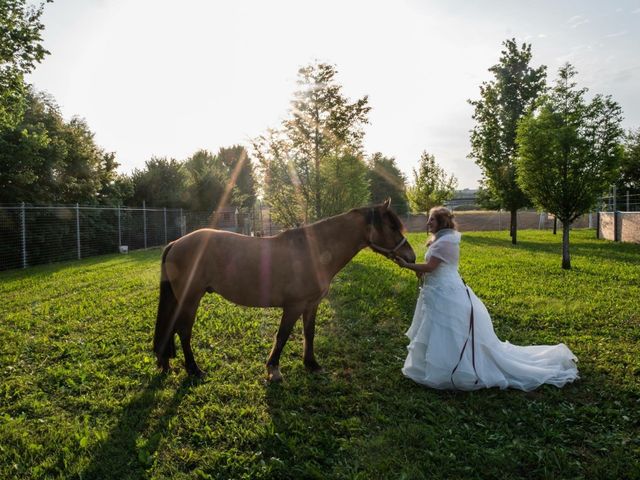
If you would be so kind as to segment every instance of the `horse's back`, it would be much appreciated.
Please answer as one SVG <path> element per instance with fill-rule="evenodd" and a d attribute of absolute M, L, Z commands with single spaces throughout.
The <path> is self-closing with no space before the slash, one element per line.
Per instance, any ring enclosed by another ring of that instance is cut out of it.
<path fill-rule="evenodd" d="M 178 298 L 187 298 L 191 295 L 200 296 L 206 292 L 215 292 L 232 301 L 241 305 L 266 307 L 283 305 L 292 298 L 313 296 L 319 288 L 314 285 L 314 277 L 309 275 L 309 263 L 303 238 L 298 234 L 279 235 L 271 237 L 252 237 L 215 229 L 200 229 L 180 238 L 174 242 L 166 260 L 166 271 Z"/>

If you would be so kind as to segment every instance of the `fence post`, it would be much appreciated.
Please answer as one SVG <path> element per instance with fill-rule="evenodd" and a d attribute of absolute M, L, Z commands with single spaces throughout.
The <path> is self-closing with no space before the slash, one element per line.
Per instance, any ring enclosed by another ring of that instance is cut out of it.
<path fill-rule="evenodd" d="M 146 250 L 147 246 L 147 234 L 146 215 L 146 203 L 143 199 L 143 219 L 144 239 L 144 247 Z"/>
<path fill-rule="evenodd" d="M 164 207 L 164 212 L 163 210 L 164 216 L 164 242 L 165 246 L 168 242 L 167 241 L 167 224 L 166 207 Z"/>
<path fill-rule="evenodd" d="M 627 189 L 626 196 L 626 211 L 629 212 L 630 210 L 630 201 L 629 192 Z"/>
<path fill-rule="evenodd" d="M 596 210 L 596 239 L 600 239 L 600 225 L 601 219 L 600 204 L 598 204 Z"/>
<path fill-rule="evenodd" d="M 79 203 L 76 203 L 76 220 L 77 240 L 77 244 L 78 258 L 80 261 L 81 257 L 81 251 L 80 230 L 80 226 Z"/>
<path fill-rule="evenodd" d="M 22 202 L 21 207 L 21 231 L 22 253 L 22 260 L 23 268 L 28 267 L 27 262 L 26 239 L 26 217 L 25 204 L 26 203 Z"/>
<path fill-rule="evenodd" d="M 180 208 L 180 224 L 181 236 L 183 236 L 187 233 L 185 231 L 186 229 L 186 221 L 183 214 L 183 210 L 184 209 Z"/>
<path fill-rule="evenodd" d="M 118 247 L 120 248 L 121 244 L 122 246 L 121 235 L 121 207 L 122 206 L 118 205 L 117 213 L 118 225 Z"/>
<path fill-rule="evenodd" d="M 617 210 L 613 212 L 614 228 L 614 241 L 616 241 L 616 242 L 620 240 L 620 234 L 618 224 L 619 213 Z"/>

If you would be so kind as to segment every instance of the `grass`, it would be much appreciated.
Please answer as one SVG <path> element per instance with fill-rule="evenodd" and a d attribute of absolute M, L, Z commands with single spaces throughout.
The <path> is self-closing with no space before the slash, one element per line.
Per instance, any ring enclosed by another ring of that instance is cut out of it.
<path fill-rule="evenodd" d="M 208 294 L 203 300 L 194 331 L 195 356 L 208 375 L 205 381 L 191 381 L 181 369 L 165 378 L 156 371 L 150 348 L 157 301 L 160 249 L 0 273 L 0 478 L 42 479 L 233 478 L 244 479 L 329 478 L 352 479 L 493 478 L 640 478 L 640 246 L 594 240 L 592 231 L 572 231 L 572 271 L 560 270 L 560 238 L 545 231 L 519 231 L 519 246 L 512 246 L 505 232 L 468 233 L 463 236 L 461 273 L 491 312 L 498 337 L 516 344 L 566 343 L 578 357 L 581 380 L 560 389 L 546 385 L 531 393 L 493 389 L 469 393 L 433 391 L 419 386 L 401 376 L 407 341 L 403 334 L 411 320 L 416 294 L 415 277 L 378 255 L 365 250 L 337 276 L 319 314 L 315 350 L 327 373 L 311 376 L 302 367 L 301 328 L 298 324 L 282 356 L 283 385 L 266 384 L 264 365 L 279 319 L 279 311 L 241 308 Z M 413 234 L 409 238 L 421 258 L 425 235 Z"/>

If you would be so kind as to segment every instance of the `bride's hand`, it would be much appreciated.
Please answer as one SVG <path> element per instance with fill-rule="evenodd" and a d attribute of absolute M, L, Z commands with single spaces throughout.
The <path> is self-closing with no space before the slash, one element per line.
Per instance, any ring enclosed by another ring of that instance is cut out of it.
<path fill-rule="evenodd" d="M 404 259 L 400 257 L 396 257 L 395 260 L 396 263 L 402 268 L 408 268 L 406 267 L 410 264 L 404 260 Z"/>

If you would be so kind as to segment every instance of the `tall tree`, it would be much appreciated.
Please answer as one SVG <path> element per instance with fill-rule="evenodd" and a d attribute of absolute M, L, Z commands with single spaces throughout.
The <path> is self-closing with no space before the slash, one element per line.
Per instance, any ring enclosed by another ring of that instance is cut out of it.
<path fill-rule="evenodd" d="M 326 196 L 327 189 L 321 185 L 326 178 L 322 173 L 331 170 L 322 167 L 328 160 L 351 162 L 353 157 L 362 158 L 362 140 L 364 133 L 362 126 L 368 122 L 367 115 L 370 109 L 366 96 L 351 103 L 342 93 L 336 79 L 337 71 L 334 66 L 321 63 L 302 67 L 298 72 L 298 89 L 294 94 L 289 118 L 283 122 L 281 132 L 270 132 L 253 143 L 266 182 L 286 181 L 285 174 L 293 188 L 287 188 L 283 185 L 265 185 L 265 199 L 271 206 L 275 214 L 283 219 L 289 218 L 287 225 L 313 221 L 329 214 L 334 207 L 335 199 Z M 286 207 L 282 199 L 285 194 L 289 195 L 289 202 L 295 202 L 295 206 Z M 294 213 L 299 216 L 295 221 L 289 217 Z M 275 210 L 283 208 L 282 214 Z"/>
<path fill-rule="evenodd" d="M 136 204 L 140 206 L 144 200 L 146 206 L 179 208 L 184 206 L 185 188 L 186 181 L 184 169 L 180 162 L 174 159 L 154 157 L 145 162 L 145 168 L 141 170 L 135 169 L 132 173 L 132 178 L 134 194 L 132 200 Z"/>
<path fill-rule="evenodd" d="M 14 127 L 0 132 L 0 202 L 54 203 L 119 203 L 119 198 L 110 198 L 108 185 L 116 180 L 116 171 L 118 164 L 113 153 L 104 152 L 95 142 L 93 134 L 84 120 L 77 118 L 65 122 L 55 101 L 48 95 L 36 92 L 29 88 L 25 95 L 25 109 L 21 121 Z"/>
<path fill-rule="evenodd" d="M 405 214 L 408 210 L 408 203 L 406 193 L 406 180 L 404 175 L 399 169 L 393 157 L 385 157 L 382 153 L 378 152 L 371 156 L 368 163 L 371 198 L 371 202 L 378 203 L 390 198 L 391 204 L 396 212 L 400 214 Z"/>
<path fill-rule="evenodd" d="M 25 105 L 25 94 L 24 75 L 30 73 L 35 67 L 49 52 L 42 46 L 41 31 L 45 28 L 40 19 L 43 12 L 44 4 L 27 6 L 27 0 L 0 0 L 0 132 L 8 128 L 15 127 L 23 116 Z"/>
<path fill-rule="evenodd" d="M 290 151 L 290 143 L 281 131 L 269 129 L 267 133 L 254 140 L 253 146 L 258 163 L 259 171 L 262 180 L 260 188 L 263 197 L 269 206 L 272 219 L 275 223 L 288 227 L 301 224 L 307 216 L 309 202 L 302 189 L 296 171 Z"/>
<path fill-rule="evenodd" d="M 185 204 L 189 209 L 197 211 L 210 212 L 219 210 L 224 195 L 227 182 L 226 170 L 218 157 L 206 150 L 199 150 L 186 160 L 182 165 L 185 178 Z"/>
<path fill-rule="evenodd" d="M 325 158 L 321 166 L 321 182 L 323 203 L 322 216 L 332 216 L 362 205 L 369 202 L 369 184 L 367 167 L 360 157 L 349 153 L 340 155 L 333 155 Z"/>
<path fill-rule="evenodd" d="M 243 146 L 235 145 L 236 146 L 221 148 L 217 156 L 220 161 L 226 170 L 226 185 L 225 189 L 230 189 L 230 198 L 229 203 L 236 206 L 244 208 L 252 207 L 256 199 L 256 190 L 253 166 L 247 151 Z"/>
<path fill-rule="evenodd" d="M 448 175 L 442 167 L 436 163 L 435 157 L 425 151 L 422 154 L 419 163 L 418 170 L 413 169 L 414 183 L 408 188 L 407 193 L 410 207 L 413 212 L 427 212 L 434 206 L 441 205 L 447 200 L 453 197 L 457 184 L 457 180 L 453 174 Z"/>
<path fill-rule="evenodd" d="M 569 231 L 571 223 L 578 217 L 591 209 L 599 197 L 616 178 L 621 154 L 620 139 L 623 132 L 620 125 L 622 119 L 620 106 L 609 97 L 597 95 L 588 104 L 584 98 L 587 88 L 578 89 L 573 79 L 577 72 L 569 63 L 560 68 L 558 80 L 549 94 L 542 97 L 537 108 L 528 113 L 522 120 L 518 129 L 519 157 L 517 163 L 519 185 L 534 201 L 537 206 L 555 215 L 563 223 L 563 240 L 562 269 L 571 269 L 569 250 Z"/>
<path fill-rule="evenodd" d="M 518 122 L 527 110 L 545 89 L 546 67 L 533 68 L 529 66 L 532 57 L 530 44 L 523 43 L 519 48 L 514 38 L 505 41 L 499 63 L 488 69 L 494 76 L 493 80 L 483 83 L 480 87 L 480 100 L 468 101 L 474 108 L 473 119 L 477 122 L 471 133 L 471 152 L 469 156 L 481 167 L 484 177 L 484 182 L 491 195 L 499 200 L 502 207 L 511 212 L 511 225 L 510 232 L 513 244 L 517 244 L 517 210 L 531 204 L 517 183 L 515 162 L 517 155 L 516 134 Z"/>

